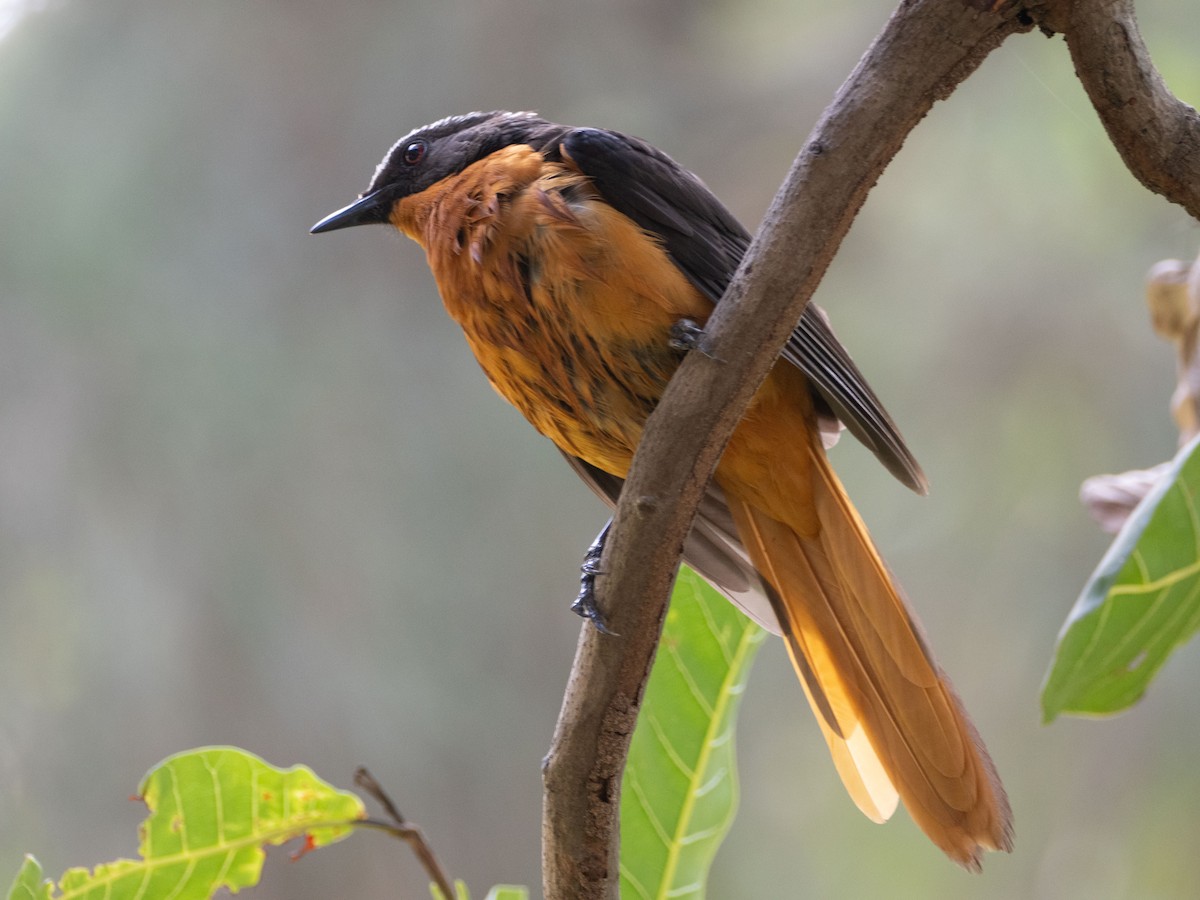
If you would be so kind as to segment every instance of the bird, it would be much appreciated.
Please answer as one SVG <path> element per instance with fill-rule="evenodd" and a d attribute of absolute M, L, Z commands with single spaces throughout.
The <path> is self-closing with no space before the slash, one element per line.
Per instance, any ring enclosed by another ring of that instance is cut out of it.
<path fill-rule="evenodd" d="M 491 386 L 560 450 L 573 469 L 611 507 L 618 497 L 647 418 L 684 355 L 702 343 L 703 327 L 747 251 L 751 235 L 698 177 L 653 145 L 619 131 L 555 124 L 531 112 L 490 111 L 451 116 L 412 131 L 389 149 L 360 198 L 313 225 L 313 234 L 368 224 L 390 225 L 422 246 L 446 310 L 458 324 Z M 983 850 L 1012 850 L 1011 809 L 991 758 L 949 681 L 934 660 L 921 627 L 825 455 L 845 427 L 907 487 L 925 494 L 928 481 L 893 421 L 833 332 L 824 311 L 810 303 L 724 450 L 684 548 L 683 560 L 763 626 L 781 635 L 846 790 L 862 812 L 876 823 L 889 819 L 901 799 L 915 822 L 953 861 L 979 871 Z M 605 629 L 590 591 L 604 531 L 586 555 L 577 610 Z"/>

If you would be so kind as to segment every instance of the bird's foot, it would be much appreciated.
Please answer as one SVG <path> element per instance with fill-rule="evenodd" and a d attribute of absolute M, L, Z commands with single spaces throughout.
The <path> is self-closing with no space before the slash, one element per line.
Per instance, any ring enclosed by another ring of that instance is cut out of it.
<path fill-rule="evenodd" d="M 602 634 L 613 634 L 606 624 L 604 616 L 597 605 L 595 593 L 595 581 L 597 576 L 603 574 L 600 563 L 605 543 L 611 524 L 611 519 L 586 551 L 581 566 L 580 590 L 571 608 L 576 614 L 590 622 Z"/>
<path fill-rule="evenodd" d="M 693 320 L 686 318 L 681 318 L 670 327 L 668 343 L 671 349 L 685 352 L 699 348 L 701 340 L 705 333 L 703 327 Z"/>

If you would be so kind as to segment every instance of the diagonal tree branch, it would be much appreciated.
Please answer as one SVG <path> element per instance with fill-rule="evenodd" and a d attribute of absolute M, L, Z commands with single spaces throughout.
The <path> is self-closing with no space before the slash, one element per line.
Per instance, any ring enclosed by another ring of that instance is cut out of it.
<path fill-rule="evenodd" d="M 618 815 L 620 780 L 683 543 L 702 492 L 738 419 L 773 363 L 872 186 L 905 139 L 935 101 L 949 95 L 1008 35 L 1032 28 L 1032 20 L 1012 4 L 971 3 L 967 0 L 905 0 L 834 98 L 797 157 L 727 293 L 708 323 L 704 351 L 689 354 L 649 421 L 618 506 L 599 584 L 600 600 L 616 638 L 584 627 L 551 749 L 544 764 L 543 875 L 546 898 L 613 898 L 618 896 Z"/>
<path fill-rule="evenodd" d="M 1047 26 L 1064 30 L 1075 69 L 1113 143 L 1134 176 L 1149 189 L 1184 207 L 1191 215 L 1200 219 L 1200 113 L 1171 94 L 1152 62 L 1138 28 L 1132 0 L 1077 0 L 1070 2 L 1059 1 Z"/>

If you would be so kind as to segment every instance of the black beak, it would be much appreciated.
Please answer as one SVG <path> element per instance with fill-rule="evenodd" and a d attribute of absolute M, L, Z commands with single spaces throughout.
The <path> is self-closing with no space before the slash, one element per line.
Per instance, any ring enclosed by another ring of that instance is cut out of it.
<path fill-rule="evenodd" d="M 391 205 L 385 197 L 381 196 L 384 192 L 380 190 L 362 197 L 353 203 L 323 218 L 310 229 L 310 233 L 317 234 L 349 227 L 371 224 L 387 224 Z"/>

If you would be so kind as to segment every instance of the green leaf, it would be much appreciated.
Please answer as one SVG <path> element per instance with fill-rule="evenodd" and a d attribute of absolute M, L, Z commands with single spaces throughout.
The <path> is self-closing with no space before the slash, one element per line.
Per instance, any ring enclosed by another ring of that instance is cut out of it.
<path fill-rule="evenodd" d="M 470 900 L 467 885 L 461 880 L 455 880 L 454 884 L 455 896 L 451 900 Z M 449 900 L 436 882 L 430 882 L 429 888 L 432 900 Z"/>
<path fill-rule="evenodd" d="M 456 879 L 454 883 L 455 895 L 451 900 L 470 900 L 468 888 L 464 882 Z M 436 882 L 430 882 L 429 887 L 432 900 L 449 900 Z"/>
<path fill-rule="evenodd" d="M 8 900 L 48 900 L 51 896 L 52 884 L 47 881 L 43 881 L 43 871 L 40 865 L 34 857 L 26 854 L 22 866 L 7 895 Z"/>
<path fill-rule="evenodd" d="M 1191 637 L 1200 625 L 1200 514 L 1196 505 L 1200 487 L 1200 441 L 1193 441 L 1179 452 L 1161 480 L 1134 510 L 1084 588 L 1061 631 L 1055 655 L 1042 692 L 1043 717 L 1050 722 L 1057 714 L 1103 715 L 1121 711 L 1138 700 L 1172 651 Z"/>
<path fill-rule="evenodd" d="M 503 885 L 497 885 L 492 888 L 484 900 L 528 900 L 529 896 L 527 889 L 521 886 Z M 460 880 L 456 880 L 454 885 L 456 894 L 455 900 L 469 900 L 469 894 L 466 884 Z M 444 894 L 436 884 L 431 884 L 430 888 L 433 900 L 445 900 Z"/>
<path fill-rule="evenodd" d="M 529 896 L 528 890 L 522 886 L 502 885 L 497 885 L 490 890 L 485 900 L 528 900 Z"/>
<path fill-rule="evenodd" d="M 66 871 L 55 891 L 49 881 L 40 887 L 41 893 L 18 893 L 9 897 L 68 898 L 170 898 L 177 900 L 207 898 L 224 887 L 233 892 L 258 882 L 265 855 L 263 844 L 277 845 L 303 836 L 302 853 L 342 839 L 366 813 L 359 797 L 333 788 L 316 777 L 306 766 L 278 769 L 239 749 L 214 747 L 185 752 L 166 759 L 146 775 L 138 791 L 151 812 L 141 825 L 141 859 L 100 864 L 91 874 L 83 867 Z M 28 858 L 14 889 L 25 886 L 26 870 L 37 863 Z M 32 882 L 42 876 L 39 866 Z"/>
<path fill-rule="evenodd" d="M 622 898 L 703 897 L 709 866 L 734 817 L 737 801 L 734 732 L 736 711 L 753 658 L 766 633 L 690 570 L 683 567 L 677 581 L 631 748 L 622 788 L 620 881 Z"/>

